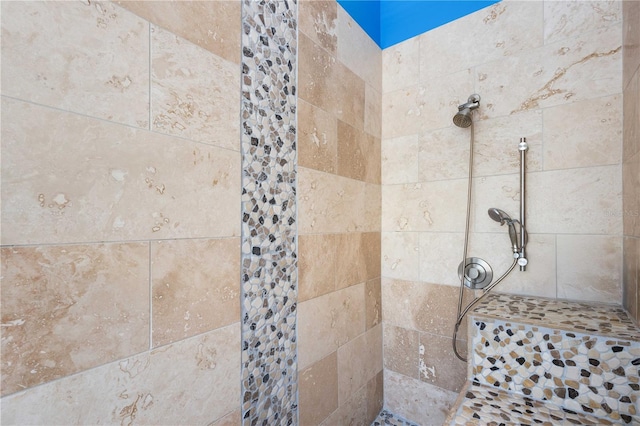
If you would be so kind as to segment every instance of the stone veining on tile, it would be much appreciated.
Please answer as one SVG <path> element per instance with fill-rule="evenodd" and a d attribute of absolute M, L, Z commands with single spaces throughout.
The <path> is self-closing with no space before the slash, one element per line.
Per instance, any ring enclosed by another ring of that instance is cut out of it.
<path fill-rule="evenodd" d="M 567 100 L 576 95 L 568 89 L 559 87 L 555 84 L 564 78 L 570 72 L 572 68 L 594 59 L 606 57 L 618 54 L 622 51 L 622 45 L 611 50 L 600 52 L 594 52 L 579 59 L 563 67 L 556 70 L 554 74 L 544 85 L 523 101 L 519 107 L 511 112 L 511 114 L 539 107 L 539 101 L 548 99 L 558 95 L 562 95 Z"/>

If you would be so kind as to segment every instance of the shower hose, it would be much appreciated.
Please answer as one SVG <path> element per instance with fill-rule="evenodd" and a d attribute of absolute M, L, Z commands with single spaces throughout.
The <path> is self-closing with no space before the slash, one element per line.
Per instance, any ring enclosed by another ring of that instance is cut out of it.
<path fill-rule="evenodd" d="M 496 286 L 508 276 L 513 270 L 517 264 L 518 259 L 514 258 L 513 262 L 506 272 L 499 277 L 498 279 L 482 290 L 482 295 L 475 297 L 463 310 L 463 297 L 465 286 L 465 269 L 467 256 L 470 225 L 470 216 L 472 192 L 472 181 L 473 175 L 472 171 L 473 163 L 474 141 L 474 124 L 472 123 L 470 127 L 470 139 L 469 156 L 468 175 L 467 196 L 466 215 L 465 234 L 463 250 L 462 273 L 460 279 L 460 288 L 457 309 L 457 315 L 452 342 L 453 349 L 455 356 L 463 362 L 468 360 L 458 352 L 456 341 L 459 328 L 466 314 Z"/>

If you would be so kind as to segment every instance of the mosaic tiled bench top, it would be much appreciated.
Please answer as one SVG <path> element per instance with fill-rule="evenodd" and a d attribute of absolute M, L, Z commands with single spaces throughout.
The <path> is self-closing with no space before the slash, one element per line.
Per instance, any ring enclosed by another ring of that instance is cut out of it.
<path fill-rule="evenodd" d="M 640 424 L 640 332 L 621 308 L 609 305 L 562 301 L 496 294 L 491 295 L 470 314 L 469 331 L 470 357 L 468 379 L 491 390 L 508 392 L 519 398 L 530 398 L 543 404 L 548 403 L 572 413 L 599 418 L 601 424 Z M 469 406 L 478 408 L 478 401 Z"/>
<path fill-rule="evenodd" d="M 558 406 L 550 403 L 545 403 L 523 396 L 472 384 L 468 384 L 466 388 L 462 390 L 457 410 L 451 414 L 447 424 L 452 425 L 476 425 L 480 426 L 489 425 L 537 425 L 548 426 L 571 425 L 595 425 L 600 426 L 617 424 L 608 420 L 585 414 L 565 410 Z"/>
<path fill-rule="evenodd" d="M 495 293 L 489 295 L 482 301 L 478 305 L 470 315 L 477 316 L 484 316 L 528 324 L 544 326 L 550 328 L 579 332 L 587 334 L 595 333 L 601 336 L 620 338 L 635 341 L 640 341 L 640 329 L 632 321 L 624 310 L 619 306 L 599 303 L 577 302 L 511 295 Z"/>

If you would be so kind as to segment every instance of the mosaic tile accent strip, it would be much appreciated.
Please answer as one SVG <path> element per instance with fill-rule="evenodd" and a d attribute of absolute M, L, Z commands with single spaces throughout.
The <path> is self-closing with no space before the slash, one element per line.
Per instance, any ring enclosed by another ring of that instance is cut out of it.
<path fill-rule="evenodd" d="M 487 296 L 474 310 L 474 315 L 480 315 L 543 326 L 586 333 L 597 333 L 602 336 L 608 336 L 636 341 L 640 341 L 640 330 L 620 306 L 595 303 L 579 302 L 519 296 L 494 293 Z"/>
<path fill-rule="evenodd" d="M 383 409 L 379 414 L 375 420 L 371 424 L 371 426 L 383 426 L 387 425 L 392 426 L 419 426 L 418 424 L 414 423 L 403 418 L 385 409 Z"/>
<path fill-rule="evenodd" d="M 547 401 L 570 410 L 627 424 L 640 424 L 637 409 L 640 398 L 640 342 L 592 335 L 476 317 L 472 318 L 472 379 L 481 384 L 528 396 L 539 401 Z"/>
<path fill-rule="evenodd" d="M 297 291 L 296 208 L 296 92 L 297 6 L 296 0 L 264 1 L 242 0 L 242 102 L 241 109 L 243 177 L 242 182 L 242 420 L 244 425 L 290 425 L 298 423 L 296 318 Z"/>
<path fill-rule="evenodd" d="M 548 402 L 541 402 L 524 396 L 511 394 L 504 391 L 489 388 L 475 384 L 469 387 L 466 391 L 464 400 L 455 413 L 452 421 L 447 424 L 464 426 L 477 425 L 541 425 L 546 426 L 573 425 L 600 426 L 617 424 L 605 419 L 564 409 Z"/>

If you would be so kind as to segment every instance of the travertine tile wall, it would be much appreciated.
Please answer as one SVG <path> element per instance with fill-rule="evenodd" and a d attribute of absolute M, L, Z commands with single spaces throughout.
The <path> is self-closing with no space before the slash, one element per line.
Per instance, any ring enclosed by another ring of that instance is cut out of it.
<path fill-rule="evenodd" d="M 640 324 L 640 2 L 634 1 L 623 1 L 623 108 L 624 120 L 622 166 L 623 206 L 622 210 L 623 218 L 623 235 L 624 267 L 623 272 L 624 298 L 624 306 L 634 319 Z"/>
<path fill-rule="evenodd" d="M 466 183 L 470 130 L 455 127 L 451 122 L 457 106 L 475 92 L 483 98 L 475 117 L 475 151 L 472 217 L 469 255 L 482 257 L 492 265 L 495 274 L 501 274 L 512 261 L 507 229 L 488 218 L 487 209 L 496 206 L 516 218 L 519 212 L 518 139 L 525 136 L 529 142 L 527 210 L 529 268 L 523 273 L 516 271 L 496 289 L 511 293 L 566 299 L 622 301 L 622 40 L 622 3 L 614 1 L 590 2 L 539 1 L 504 1 L 383 51 L 382 154 L 382 291 L 384 330 L 385 407 L 422 422 L 441 423 L 465 378 L 465 367 L 452 353 L 452 332 L 458 293 L 457 267 L 462 257 L 466 201 Z M 424 394 L 418 404 L 413 395 Z"/>
<path fill-rule="evenodd" d="M 335 1 L 300 1 L 299 6 L 298 192 L 299 269 L 298 318 L 299 406 L 300 425 L 370 424 L 382 407 L 382 340 L 380 274 L 380 169 L 381 51 Z"/>
<path fill-rule="evenodd" d="M 240 423 L 240 313 L 239 290 L 240 262 L 240 141 L 239 126 L 240 84 L 240 2 L 212 2 L 2 2 L 2 394 L 2 424 L 138 423 Z"/>

